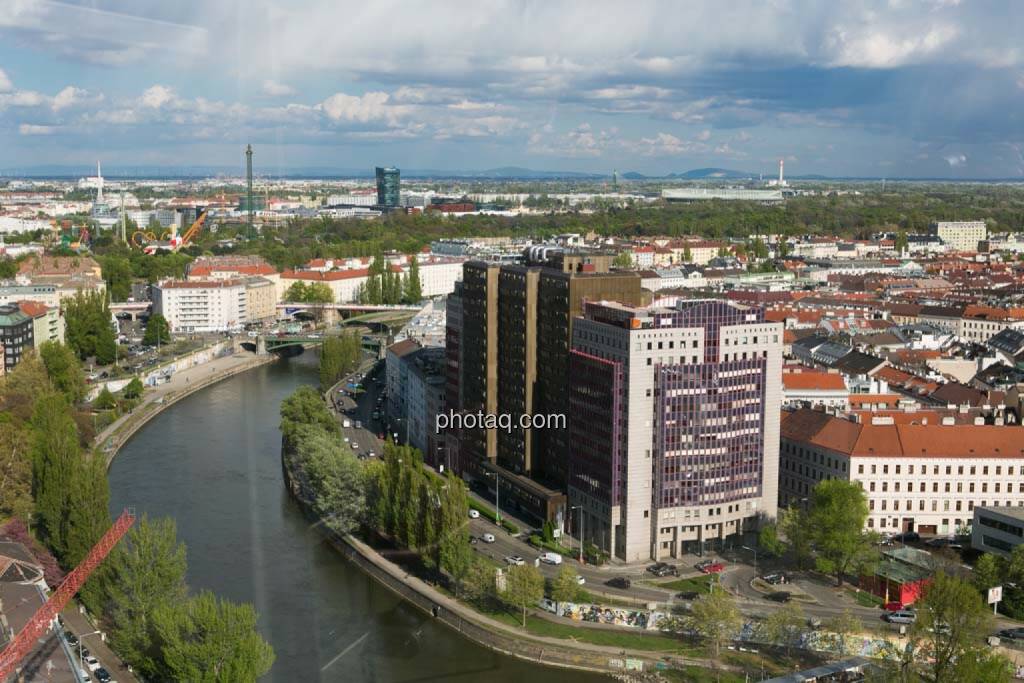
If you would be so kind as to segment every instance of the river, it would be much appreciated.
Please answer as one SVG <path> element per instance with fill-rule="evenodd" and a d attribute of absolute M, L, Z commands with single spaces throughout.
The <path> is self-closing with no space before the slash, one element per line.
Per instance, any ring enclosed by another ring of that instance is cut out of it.
<path fill-rule="evenodd" d="M 265 680 L 370 682 L 463 681 L 562 683 L 607 680 L 590 674 L 548 668 L 496 654 L 474 644 L 413 609 L 343 559 L 317 536 L 285 491 L 280 473 L 279 402 L 301 384 L 316 382 L 316 355 L 308 353 L 247 371 L 183 399 L 153 419 L 128 442 L 114 460 L 109 473 L 112 515 L 131 505 L 139 515 L 172 516 L 188 549 L 188 584 L 192 590 L 208 589 L 225 598 L 254 603 L 260 616 L 259 629 L 276 651 L 276 662 Z"/>

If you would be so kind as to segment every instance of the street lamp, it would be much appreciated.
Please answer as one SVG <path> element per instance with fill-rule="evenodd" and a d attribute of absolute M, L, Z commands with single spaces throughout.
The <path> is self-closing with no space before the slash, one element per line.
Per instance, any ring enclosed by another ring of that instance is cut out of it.
<path fill-rule="evenodd" d="M 580 520 L 580 526 L 579 543 L 580 547 L 579 552 L 579 560 L 582 565 L 583 561 L 584 542 L 583 535 L 584 537 L 583 528 L 584 520 L 583 505 L 571 506 L 570 510 L 580 510 L 579 518 Z"/>
<path fill-rule="evenodd" d="M 740 548 L 748 550 L 752 552 L 754 556 L 754 564 L 755 572 L 757 572 L 758 568 L 757 556 L 757 552 L 756 548 L 751 547 L 744 545 Z"/>
<path fill-rule="evenodd" d="M 85 637 L 98 634 L 101 636 L 101 640 L 105 642 L 105 635 L 99 630 L 95 631 L 78 636 L 78 644 L 80 664 L 79 669 L 80 671 L 84 670 L 84 660 L 83 656 L 84 642 L 83 642 Z"/>

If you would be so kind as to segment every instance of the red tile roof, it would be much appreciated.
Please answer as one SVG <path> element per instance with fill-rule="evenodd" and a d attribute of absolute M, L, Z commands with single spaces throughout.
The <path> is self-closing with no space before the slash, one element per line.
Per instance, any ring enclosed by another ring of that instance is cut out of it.
<path fill-rule="evenodd" d="M 790 390 L 845 391 L 847 388 L 843 376 L 836 373 L 812 372 L 789 372 L 782 375 L 783 388 Z"/>

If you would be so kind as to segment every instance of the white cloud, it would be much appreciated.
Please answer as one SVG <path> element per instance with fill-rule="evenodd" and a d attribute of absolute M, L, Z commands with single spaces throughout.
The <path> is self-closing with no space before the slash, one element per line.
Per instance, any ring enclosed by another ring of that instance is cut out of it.
<path fill-rule="evenodd" d="M 263 93 L 272 97 L 280 97 L 294 95 L 296 91 L 291 86 L 277 81 L 268 79 L 263 81 L 262 86 Z"/>
<path fill-rule="evenodd" d="M 950 167 L 956 167 L 964 165 L 968 161 L 967 157 L 963 154 L 954 154 L 943 157 L 944 159 Z"/>
<path fill-rule="evenodd" d="M 9 78 L 2 68 L 0 71 L 0 93 L 10 92 L 13 88 L 13 85 Z"/>
<path fill-rule="evenodd" d="M 20 124 L 18 128 L 20 134 L 24 136 L 42 136 L 54 134 L 57 130 L 57 128 L 53 126 L 30 124 Z"/>
<path fill-rule="evenodd" d="M 90 96 L 88 91 L 72 86 L 67 86 L 55 95 L 51 103 L 51 108 L 56 112 L 88 100 Z"/>
<path fill-rule="evenodd" d="M 159 85 L 154 85 L 144 91 L 139 101 L 141 106 L 154 109 L 159 109 L 170 103 L 174 102 L 176 98 L 173 90 L 167 86 Z"/>
<path fill-rule="evenodd" d="M 365 123 L 382 120 L 393 120 L 397 113 L 397 107 L 388 105 L 389 97 L 387 93 L 379 91 L 370 91 L 361 96 L 355 96 L 342 93 L 337 93 L 329 97 L 317 106 L 333 121 Z"/>
<path fill-rule="evenodd" d="M 707 129 L 703 130 L 696 136 L 698 141 L 708 141 L 711 137 L 711 131 Z"/>

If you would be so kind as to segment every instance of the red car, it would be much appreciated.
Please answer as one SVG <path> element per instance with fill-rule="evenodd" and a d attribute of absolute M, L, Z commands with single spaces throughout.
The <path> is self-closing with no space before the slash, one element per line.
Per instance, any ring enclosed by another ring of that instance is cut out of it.
<path fill-rule="evenodd" d="M 717 573 L 724 571 L 725 567 L 722 563 L 718 562 L 714 562 L 700 567 L 700 571 L 706 574 Z"/>
<path fill-rule="evenodd" d="M 888 612 L 894 612 L 901 611 L 904 607 L 903 603 L 896 601 L 891 601 L 883 605 L 883 609 Z"/>

